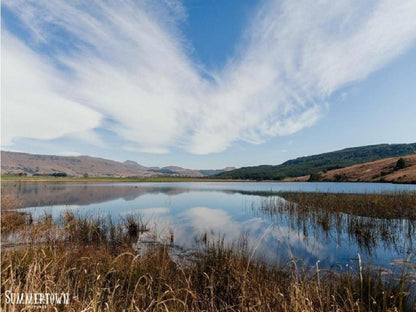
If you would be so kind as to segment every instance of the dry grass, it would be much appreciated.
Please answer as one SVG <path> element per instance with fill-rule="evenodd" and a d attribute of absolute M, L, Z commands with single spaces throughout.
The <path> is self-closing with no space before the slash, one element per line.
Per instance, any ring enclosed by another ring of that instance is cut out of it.
<path fill-rule="evenodd" d="M 2 235 L 5 235 L 20 231 L 21 230 L 25 230 L 27 225 L 31 224 L 33 222 L 32 218 L 30 214 L 20 213 L 14 213 L 12 212 L 8 213 L 4 212 L 2 213 L 1 222 L 1 231 Z"/>
<path fill-rule="evenodd" d="M 31 215 L 29 214 L 17 212 L 13 210 L 17 205 L 16 200 L 11 198 L 11 196 L 2 194 L 1 199 L 1 234 L 6 235 L 26 229 L 26 226 L 32 224 L 33 220 Z"/>
<path fill-rule="evenodd" d="M 402 192 L 382 194 L 344 194 L 322 193 L 278 192 L 279 196 L 270 196 L 263 199 L 259 207 L 253 207 L 255 212 L 263 214 L 278 224 L 282 216 L 286 216 L 292 229 L 303 232 L 304 236 L 312 236 L 319 240 L 322 239 L 322 235 L 341 235 L 345 233 L 363 250 L 370 254 L 375 246 L 383 246 L 394 249 L 399 253 L 413 252 L 412 242 L 416 236 L 416 192 Z M 403 239 L 409 243 L 404 246 Z"/>
<path fill-rule="evenodd" d="M 280 192 L 276 194 L 288 201 L 284 203 L 278 199 L 270 201 L 270 204 L 267 209 L 279 211 L 279 209 L 288 210 L 295 210 L 299 213 L 310 211 L 315 211 L 320 210 L 329 213 L 346 213 L 352 215 L 386 219 L 403 219 L 416 220 L 416 192 L 373 193 L 361 194 L 323 193 L 289 192 Z"/>
<path fill-rule="evenodd" d="M 416 154 L 399 157 L 387 158 L 365 163 L 350 166 L 338 169 L 330 170 L 326 172 L 320 172 L 321 177 L 321 181 L 342 182 L 383 182 L 406 183 L 416 184 Z M 283 179 L 284 181 L 291 182 L 305 182 L 309 180 L 310 175 L 301 176 Z M 405 159 L 407 167 L 396 171 L 395 166 L 400 157 L 401 158 Z"/>
<path fill-rule="evenodd" d="M 115 311 L 308 311 L 412 311 L 415 299 L 409 297 L 409 280 L 414 269 L 411 263 L 403 263 L 397 275 L 362 267 L 357 271 L 334 272 L 308 268 L 295 261 L 280 267 L 272 266 L 252 257 L 245 240 L 241 239 L 230 248 L 222 240 L 212 241 L 201 240 L 200 250 L 188 259 L 183 261 L 171 259 L 169 244 L 154 244 L 144 253 L 139 252 L 134 243 L 140 241 L 140 237 L 147 229 L 146 223 L 138 216 L 129 216 L 122 223 L 115 225 L 109 218 L 84 219 L 67 212 L 57 224 L 47 215 L 37 223 L 26 226 L 30 240 L 26 247 L 2 249 L 1 261 L 2 282 L 1 289 L 3 294 L 7 289 L 17 293 L 50 292 L 70 292 L 70 306 L 46 306 L 45 311 Z M 53 239 L 45 239 L 43 231 L 33 229 L 59 228 L 59 234 Z M 6 305 L 2 297 L 2 309 L 10 312 L 14 306 Z M 40 234 L 44 239 L 42 244 L 32 244 L 38 239 Z"/>
<path fill-rule="evenodd" d="M 338 181 L 339 179 L 347 181 L 370 181 L 375 182 L 379 181 L 384 182 L 409 183 L 416 183 L 416 154 L 405 156 L 400 157 L 388 158 L 375 161 L 339 169 L 331 170 L 323 174 L 323 181 Z M 405 159 L 407 167 L 399 170 L 395 170 L 395 166 L 399 158 Z"/>

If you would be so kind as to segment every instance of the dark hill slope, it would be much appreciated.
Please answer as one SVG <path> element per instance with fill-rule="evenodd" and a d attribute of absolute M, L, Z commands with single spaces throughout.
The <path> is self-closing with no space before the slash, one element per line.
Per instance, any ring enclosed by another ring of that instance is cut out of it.
<path fill-rule="evenodd" d="M 390 157 L 395 157 L 408 155 L 416 153 L 416 143 L 410 144 L 383 144 L 349 148 L 336 151 L 310 156 L 301 157 L 287 161 L 279 165 L 265 165 L 249 167 L 245 167 L 238 169 L 222 173 L 215 177 L 236 179 L 277 180 L 289 177 L 297 177 L 317 172 L 330 170 L 377 160 Z"/>

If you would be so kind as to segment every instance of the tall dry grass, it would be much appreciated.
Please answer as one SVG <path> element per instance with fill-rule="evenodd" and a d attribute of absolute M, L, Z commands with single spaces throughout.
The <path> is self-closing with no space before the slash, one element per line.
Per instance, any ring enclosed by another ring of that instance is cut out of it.
<path fill-rule="evenodd" d="M 392 219 L 396 218 L 403 219 L 416 220 L 416 192 L 397 191 L 390 193 L 371 193 L 359 194 L 327 193 L 317 192 L 313 193 L 301 192 L 279 192 L 276 194 L 289 202 L 277 201 L 268 208 L 271 209 L 277 209 L 283 205 L 285 209 L 295 209 L 299 213 L 314 210 L 321 210 L 327 212 L 340 212 L 353 215 L 387 219 Z"/>
<path fill-rule="evenodd" d="M 370 254 L 376 246 L 384 245 L 388 249 L 392 248 L 399 253 L 414 253 L 412 242 L 416 237 L 416 192 L 401 192 L 382 194 L 344 194 L 322 193 L 280 192 L 276 195 L 264 197 L 260 204 L 252 207 L 253 212 L 268 218 L 277 224 L 284 219 L 292 229 L 303 232 L 303 236 L 313 236 L 318 240 L 322 240 L 322 235 L 337 235 L 338 239 L 344 232 L 348 235 L 350 240 L 355 241 L 360 248 Z M 405 244 L 407 250 L 403 249 Z"/>
<path fill-rule="evenodd" d="M 231 247 L 222 240 L 209 241 L 205 238 L 201 240 L 200 249 L 186 260 L 173 260 L 169 244 L 153 244 L 142 254 L 136 247 L 141 235 L 148 230 L 146 223 L 138 216 L 130 216 L 118 225 L 106 218 L 85 219 L 67 212 L 57 224 L 48 216 L 31 225 L 25 225 L 30 233 L 30 228 L 59 227 L 59 238 L 38 244 L 30 243 L 23 247 L 2 249 L 1 278 L 1 289 L 3 294 L 7 289 L 15 293 L 52 292 L 70 292 L 70 306 L 45 306 L 45 311 L 281 311 L 414 311 L 414 299 L 410 294 L 410 281 L 413 268 L 411 263 L 403 263 L 397 274 L 388 274 L 370 267 L 357 270 L 340 272 L 320 270 L 318 265 L 313 270 L 293 260 L 284 266 L 273 266 L 252 257 L 252 252 L 248 249 L 246 241 L 242 239 Z M 7 305 L 2 296 L 2 311 L 20 310 L 23 306 Z"/>

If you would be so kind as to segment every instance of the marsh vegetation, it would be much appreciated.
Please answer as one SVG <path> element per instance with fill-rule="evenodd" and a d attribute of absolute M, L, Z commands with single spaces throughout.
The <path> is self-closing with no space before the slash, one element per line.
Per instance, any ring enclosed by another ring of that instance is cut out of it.
<path fill-rule="evenodd" d="M 47 214 L 35 220 L 28 214 L 8 212 L 2 217 L 2 235 L 11 235 L 22 243 L 14 246 L 2 246 L 2 294 L 7 290 L 18 293 L 53 290 L 70 293 L 70 306 L 49 306 L 45 310 L 126 311 L 413 311 L 415 304 L 415 264 L 411 256 L 398 260 L 383 268 L 363 263 L 359 255 L 353 265 L 336 269 L 321 269 L 319 262 L 311 266 L 296 257 L 282 264 L 272 264 L 256 256 L 256 246 L 250 245 L 244 235 L 231 242 L 201 233 L 194 248 L 180 257 L 172 236 L 157 240 L 149 221 L 138 214 L 127 215 L 117 224 L 109 217 L 82 217 L 69 211 L 62 214 L 58 220 Z M 394 244 L 394 236 L 404 234 L 413 242 L 415 235 L 415 193 L 353 195 L 294 193 L 287 192 L 274 196 L 264 197 L 259 207 L 254 207 L 257 213 L 266 215 L 277 223 L 282 211 L 291 216 L 294 228 L 307 228 L 301 222 L 308 222 L 329 233 L 346 228 L 349 234 L 371 247 L 375 239 Z M 13 309 L 2 301 L 4 312 Z M 408 229 L 403 233 L 397 233 L 401 229 Z M 405 227 L 396 224 L 407 222 Z"/>

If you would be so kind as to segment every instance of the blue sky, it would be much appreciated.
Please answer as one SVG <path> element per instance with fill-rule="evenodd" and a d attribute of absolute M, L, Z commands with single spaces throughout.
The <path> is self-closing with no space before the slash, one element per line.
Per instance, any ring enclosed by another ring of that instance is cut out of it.
<path fill-rule="evenodd" d="M 3 0 L 2 8 L 2 149 L 44 154 L 73 155 L 85 154 L 119 160 L 131 159 L 148 166 L 178 165 L 190 168 L 215 168 L 264 164 L 278 164 L 288 159 L 354 146 L 383 143 L 408 143 L 416 141 L 416 22 L 416 3 L 412 1 L 279 1 L 275 0 L 253 1 L 176 0 L 154 1 L 45 1 Z"/>

